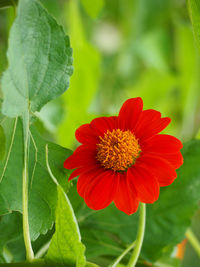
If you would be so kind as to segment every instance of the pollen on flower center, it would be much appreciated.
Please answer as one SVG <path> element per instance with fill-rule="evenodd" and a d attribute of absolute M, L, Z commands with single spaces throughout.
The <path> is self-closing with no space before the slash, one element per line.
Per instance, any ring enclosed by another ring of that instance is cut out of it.
<path fill-rule="evenodd" d="M 113 131 L 109 131 L 109 130 L 105 133 L 103 137 L 100 136 L 101 141 L 100 142 L 97 146 L 97 159 L 100 163 L 105 169 L 111 169 L 114 171 L 123 171 L 127 170 L 127 168 L 134 164 L 134 163 L 136 159 L 139 155 L 141 151 L 140 147 L 136 138 L 133 133 L 131 133 L 128 129 L 127 131 L 123 131 L 119 129 L 114 129 Z"/>

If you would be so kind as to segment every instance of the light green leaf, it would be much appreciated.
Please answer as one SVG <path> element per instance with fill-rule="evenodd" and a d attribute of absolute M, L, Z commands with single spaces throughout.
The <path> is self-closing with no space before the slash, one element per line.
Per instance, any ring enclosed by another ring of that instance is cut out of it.
<path fill-rule="evenodd" d="M 88 15 L 94 19 L 96 18 L 102 9 L 104 5 L 104 0 L 93 0 L 92 5 L 90 0 L 81 0 L 81 2 L 85 10 L 88 14 Z"/>
<path fill-rule="evenodd" d="M 57 266 L 57 264 L 62 264 L 62 266 L 74 266 L 81 267 L 85 266 L 85 258 L 84 254 L 85 248 L 83 244 L 81 243 L 81 239 L 77 222 L 72 208 L 68 198 L 62 188 L 58 185 L 57 189 L 58 191 L 58 199 L 56 211 L 56 230 L 54 234 L 47 254 L 45 258 L 47 262 L 51 262 L 52 266 Z"/>
<path fill-rule="evenodd" d="M 70 47 L 69 38 L 65 34 L 63 30 L 41 5 L 37 0 L 19 0 L 18 14 L 10 33 L 8 55 L 9 67 L 3 76 L 2 83 L 2 89 L 4 97 L 2 112 L 9 117 L 15 117 L 23 114 L 28 110 L 33 112 L 38 111 L 49 101 L 61 95 L 69 87 L 69 78 L 72 73 L 72 51 Z"/>
<path fill-rule="evenodd" d="M 196 41 L 199 48 L 200 50 L 200 1 L 198 0 L 188 0 L 188 7 L 191 20 L 193 27 L 193 29 Z"/>
<path fill-rule="evenodd" d="M 31 127 L 30 132 L 29 166 L 29 220 L 31 236 L 33 240 L 37 238 L 40 233 L 45 233 L 52 227 L 54 220 L 54 215 L 57 198 L 57 189 L 48 172 L 46 167 L 45 152 L 45 145 L 48 144 L 49 152 L 49 161 L 53 172 L 57 178 L 59 183 L 67 190 L 69 185 L 67 181 L 67 174 L 70 173 L 63 168 L 63 162 L 71 153 L 70 151 L 52 143 L 46 141 L 39 135 L 34 127 Z M 4 214 L 12 211 L 13 210 L 22 212 L 22 180 L 23 158 L 23 137 L 22 124 L 20 119 L 13 119 L 7 118 L 2 124 L 2 126 L 6 135 L 6 153 L 3 161 L 0 161 L 0 175 L 1 179 L 0 188 L 0 214 Z"/>
<path fill-rule="evenodd" d="M 184 239 L 185 233 L 190 224 L 200 198 L 200 169 L 199 165 L 200 159 L 200 140 L 194 140 L 185 144 L 182 152 L 184 157 L 184 165 L 177 171 L 178 177 L 173 184 L 165 188 L 161 188 L 161 192 L 158 201 L 151 205 L 147 204 L 147 221 L 144 242 L 141 256 L 148 261 L 155 261 L 160 258 L 163 253 L 168 253 L 177 244 Z M 87 248 L 86 252 L 88 257 L 92 258 L 103 255 L 109 255 L 118 256 L 122 253 L 115 248 L 124 249 L 135 240 L 136 236 L 138 217 L 138 213 L 128 216 L 122 212 L 116 209 L 115 205 L 111 205 L 106 209 L 96 212 L 87 208 L 79 196 L 74 191 L 69 193 L 70 200 L 75 210 L 81 231 L 83 241 Z M 73 204 L 79 202 L 79 204 Z"/>

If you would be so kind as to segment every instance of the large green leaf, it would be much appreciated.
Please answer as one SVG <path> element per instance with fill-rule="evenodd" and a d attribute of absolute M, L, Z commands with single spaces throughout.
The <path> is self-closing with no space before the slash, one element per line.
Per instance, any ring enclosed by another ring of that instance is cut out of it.
<path fill-rule="evenodd" d="M 193 27 L 194 34 L 197 42 L 197 46 L 198 46 L 200 50 L 200 1 L 198 0 L 188 0 L 188 6 L 191 19 Z"/>
<path fill-rule="evenodd" d="M 81 267 L 85 266 L 85 258 L 84 254 L 85 248 L 83 244 L 81 243 L 81 239 L 77 222 L 72 208 L 68 198 L 62 188 L 58 185 L 58 199 L 56 213 L 56 230 L 54 234 L 47 254 L 45 258 L 47 262 L 51 262 L 51 266 L 57 266 L 57 264 L 62 264 L 62 266 L 74 266 Z"/>
<path fill-rule="evenodd" d="M 69 87 L 69 78 L 72 73 L 72 51 L 69 42 L 69 38 L 65 34 L 63 30 L 41 5 L 37 0 L 19 0 L 18 14 L 10 33 L 8 55 L 9 67 L 3 76 L 2 83 L 2 87 L 4 98 L 2 110 L 5 115 L 12 117 L 21 115 L 28 110 L 34 112 L 40 110 L 46 103 L 62 94 Z"/>
<path fill-rule="evenodd" d="M 200 159 L 200 140 L 196 140 L 186 143 L 183 148 L 184 164 L 178 171 L 178 177 L 173 184 L 165 188 L 162 188 L 160 196 L 157 202 L 151 205 L 147 205 L 147 221 L 144 242 L 142 252 L 142 257 L 147 260 L 151 261 L 155 261 L 161 256 L 163 252 L 171 250 L 172 247 L 184 239 L 184 235 L 187 228 L 191 224 L 191 219 L 197 207 L 197 204 L 200 199 L 200 169 L 199 165 Z M 115 256 L 120 254 L 117 248 L 122 250 L 129 244 L 133 242 L 136 237 L 138 214 L 133 214 L 132 216 L 128 216 L 116 209 L 114 205 L 111 205 L 106 209 L 96 212 L 88 209 L 76 192 L 70 192 L 69 197 L 75 209 L 81 230 L 83 241 L 86 245 L 87 249 L 88 257 L 92 258 L 102 255 L 111 255 Z"/>
<path fill-rule="evenodd" d="M 45 152 L 45 145 L 48 144 L 49 156 L 49 161 L 53 172 L 57 178 L 59 183 L 67 190 L 68 185 L 67 180 L 67 172 L 63 167 L 63 162 L 71 153 L 70 151 L 52 143 L 46 141 L 39 135 L 34 127 L 31 127 L 30 132 L 29 166 L 29 220 L 31 236 L 33 240 L 37 238 L 40 233 L 45 233 L 52 227 L 54 219 L 54 213 L 56 205 L 57 195 L 57 189 L 48 172 L 46 167 Z M 3 161 L 0 160 L 0 175 L 1 179 L 0 188 L 0 214 L 5 214 L 10 212 L 13 210 L 22 212 L 22 180 L 23 158 L 23 137 L 22 124 L 20 119 L 14 119 L 6 118 L 2 124 L 2 126 L 6 135 L 6 153 Z"/>

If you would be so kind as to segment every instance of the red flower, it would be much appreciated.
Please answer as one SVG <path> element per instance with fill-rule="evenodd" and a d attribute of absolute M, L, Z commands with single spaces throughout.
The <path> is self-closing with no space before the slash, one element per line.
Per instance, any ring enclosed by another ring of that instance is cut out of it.
<path fill-rule="evenodd" d="M 183 164 L 183 159 L 180 150 L 183 144 L 176 138 L 170 135 L 158 134 L 171 122 L 170 118 L 161 118 L 160 112 L 151 109 L 143 111 L 143 103 L 141 98 L 133 98 L 127 100 L 123 105 L 118 116 L 96 118 L 89 124 L 84 124 L 77 129 L 75 134 L 78 141 L 82 143 L 64 163 L 64 167 L 68 169 L 75 169 L 71 175 L 69 181 L 79 175 L 77 186 L 77 190 L 79 194 L 90 208 L 97 210 L 105 208 L 113 201 L 117 208 L 126 213 L 131 214 L 137 211 L 139 202 L 148 203 L 152 203 L 158 199 L 160 186 L 166 186 L 171 184 L 177 176 L 175 169 L 179 168 Z"/>

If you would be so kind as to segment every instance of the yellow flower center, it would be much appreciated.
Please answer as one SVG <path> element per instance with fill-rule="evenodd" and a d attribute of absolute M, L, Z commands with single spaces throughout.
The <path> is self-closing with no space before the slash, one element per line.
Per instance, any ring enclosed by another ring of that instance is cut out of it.
<path fill-rule="evenodd" d="M 128 129 L 127 131 L 123 131 L 119 129 L 115 129 L 111 131 L 107 130 L 103 137 L 100 136 L 101 141 L 100 142 L 97 146 L 97 159 L 100 163 L 105 169 L 110 169 L 114 171 L 123 171 L 127 170 L 127 168 L 134 164 L 136 159 L 137 159 L 141 151 L 140 147 L 136 138 L 133 133 L 131 133 Z"/>

